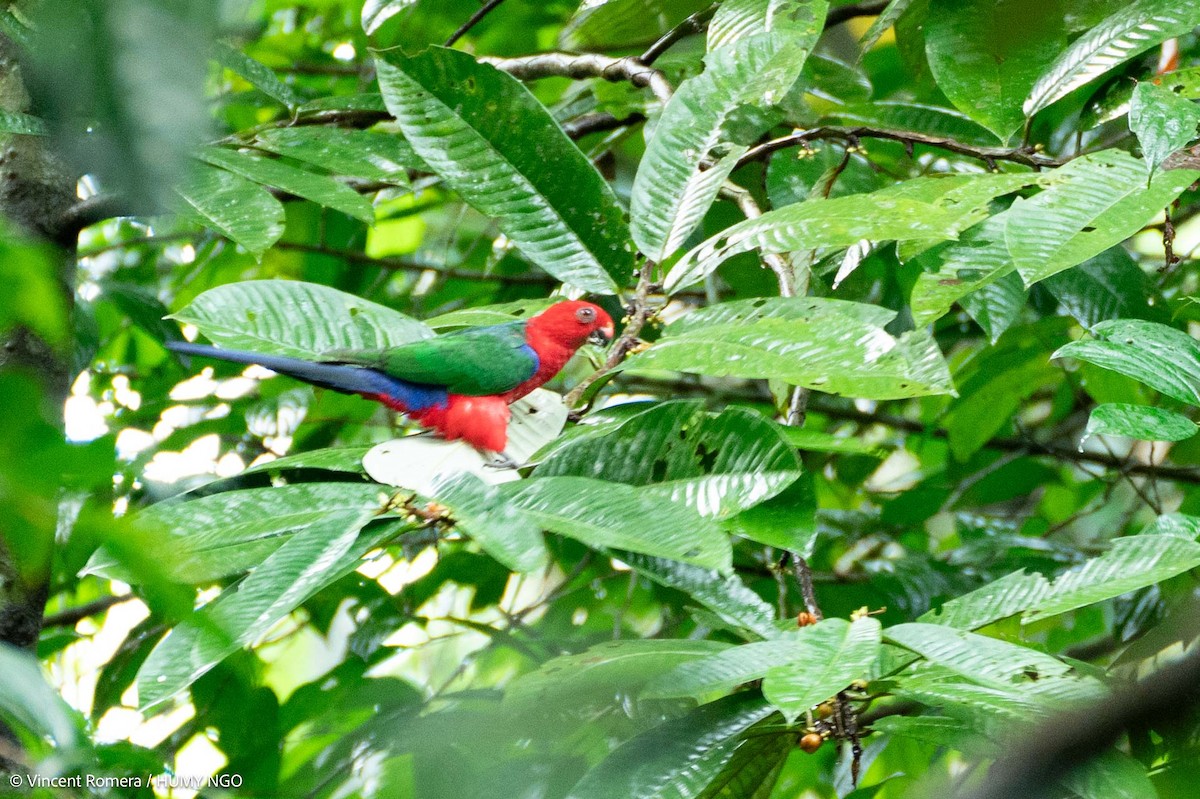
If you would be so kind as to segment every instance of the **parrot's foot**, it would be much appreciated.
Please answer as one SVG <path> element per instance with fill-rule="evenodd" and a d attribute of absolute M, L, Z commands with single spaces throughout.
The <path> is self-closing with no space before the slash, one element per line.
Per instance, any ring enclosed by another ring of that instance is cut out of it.
<path fill-rule="evenodd" d="M 500 469 L 510 469 L 515 470 L 521 468 L 519 464 L 504 452 L 486 452 L 487 460 L 483 468 Z"/>

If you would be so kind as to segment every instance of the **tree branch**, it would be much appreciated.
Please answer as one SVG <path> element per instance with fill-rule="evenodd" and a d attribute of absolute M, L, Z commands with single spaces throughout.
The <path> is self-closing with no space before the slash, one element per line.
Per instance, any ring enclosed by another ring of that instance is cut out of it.
<path fill-rule="evenodd" d="M 480 62 L 490 64 L 520 80 L 533 80 L 548 77 L 565 77 L 575 79 L 599 78 L 612 82 L 626 81 L 639 88 L 649 88 L 656 98 L 665 103 L 670 99 L 673 90 L 663 73 L 641 62 L 639 58 L 633 56 L 617 58 L 592 53 L 578 55 L 559 52 L 551 52 L 511 58 L 481 58 Z"/>
<path fill-rule="evenodd" d="M 764 158 L 777 151 L 819 140 L 835 140 L 854 144 L 861 138 L 872 138 L 896 141 L 908 145 L 924 145 L 979 159 L 990 165 L 998 161 L 1006 161 L 1020 164 L 1037 169 L 1061 166 L 1067 161 L 1043 155 L 1031 147 L 1006 148 L 969 145 L 950 138 L 907 131 L 898 131 L 860 126 L 856 127 L 824 126 L 798 132 L 757 145 L 746 152 L 738 162 L 738 167 Z"/>
<path fill-rule="evenodd" d="M 42 621 L 43 628 L 62 627 L 74 627 L 80 620 L 102 613 L 112 607 L 139 598 L 132 593 L 121 595 L 110 595 L 82 605 L 45 616 Z"/>
<path fill-rule="evenodd" d="M 451 47 L 464 35 L 496 8 L 502 4 L 505 0 L 489 0 L 447 39 L 444 45 L 446 47 Z"/>
<path fill-rule="evenodd" d="M 605 132 L 619 128 L 639 124 L 645 121 L 646 117 L 639 113 L 633 113 L 623 118 L 619 119 L 607 112 L 601 112 L 582 115 L 566 122 L 561 126 L 568 137 L 574 140 L 593 133 Z"/>
<path fill-rule="evenodd" d="M 876 16 L 883 12 L 889 4 L 888 0 L 874 0 L 870 1 L 831 9 L 826 18 L 825 25 L 826 30 L 856 17 Z"/>
<path fill-rule="evenodd" d="M 649 66 L 676 43 L 690 35 L 696 34 L 705 30 L 705 25 L 712 19 L 718 7 L 716 3 L 707 8 L 693 14 L 677 25 L 650 46 L 639 58 L 642 64 Z"/>

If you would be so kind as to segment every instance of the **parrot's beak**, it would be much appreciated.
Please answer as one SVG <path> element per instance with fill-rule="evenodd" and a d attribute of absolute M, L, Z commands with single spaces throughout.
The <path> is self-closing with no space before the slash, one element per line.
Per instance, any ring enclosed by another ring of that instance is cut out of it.
<path fill-rule="evenodd" d="M 611 341 L 614 335 L 614 328 L 610 325 L 594 330 L 588 337 L 588 342 L 600 346 L 605 346 Z"/>

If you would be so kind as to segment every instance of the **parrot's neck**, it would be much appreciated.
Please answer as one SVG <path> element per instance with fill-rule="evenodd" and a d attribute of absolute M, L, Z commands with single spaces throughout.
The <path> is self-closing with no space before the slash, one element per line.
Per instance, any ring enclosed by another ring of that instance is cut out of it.
<path fill-rule="evenodd" d="M 507 402 L 511 403 L 546 383 L 562 369 L 583 343 L 565 343 L 558 339 L 552 338 L 536 328 L 531 327 L 526 330 L 526 341 L 538 356 L 538 368 L 529 379 L 504 395 Z"/>

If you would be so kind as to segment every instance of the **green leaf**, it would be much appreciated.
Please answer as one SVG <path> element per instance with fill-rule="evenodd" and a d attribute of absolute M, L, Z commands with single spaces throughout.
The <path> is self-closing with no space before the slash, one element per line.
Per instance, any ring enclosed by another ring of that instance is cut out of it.
<path fill-rule="evenodd" d="M 428 170 L 428 167 L 400 135 L 323 126 L 303 126 L 270 129 L 257 134 L 255 146 L 321 167 L 334 174 L 371 179 L 407 179 L 406 169 Z"/>
<path fill-rule="evenodd" d="M 676 251 L 696 229 L 749 144 L 728 130 L 753 110 L 779 103 L 799 75 L 804 61 L 820 33 L 824 14 L 809 16 L 822 3 L 805 3 L 803 31 L 759 32 L 708 54 L 704 73 L 683 82 L 664 108 L 635 177 L 631 199 L 632 235 L 641 253 L 658 263 Z"/>
<path fill-rule="evenodd" d="M 709 375 L 780 380 L 834 394 L 864 398 L 887 399 L 953 392 L 947 366 L 935 343 L 924 330 L 915 330 L 895 338 L 883 330 L 895 313 L 875 306 L 822 298 L 777 298 L 728 302 L 695 311 L 667 327 L 664 336 L 655 345 L 627 360 L 623 367 L 629 370 L 671 370 Z"/>
<path fill-rule="evenodd" d="M 860 48 L 863 53 L 870 51 L 888 29 L 894 26 L 896 22 L 908 9 L 913 0 L 891 0 L 882 12 L 877 16 L 868 29 L 863 35 L 859 43 Z"/>
<path fill-rule="evenodd" d="M 931 70 L 939 87 L 959 110 L 992 131 L 1002 141 L 1006 141 L 1023 123 L 1022 103 L 1044 70 L 1061 51 L 1065 41 L 1063 18 L 1057 5 L 1036 0 L 933 0 L 924 27 L 926 52 Z"/>
<path fill-rule="evenodd" d="M 529 572 L 544 568 L 548 560 L 548 554 L 540 533 L 524 514 L 509 504 L 496 486 L 486 484 L 472 474 L 460 473 L 438 483 L 435 493 L 437 501 L 448 508 L 455 521 L 455 526 L 474 540 L 487 552 L 514 572 Z"/>
<path fill-rule="evenodd" d="M 551 659 L 533 672 L 521 676 L 512 682 L 505 692 L 505 705 L 528 704 L 549 708 L 570 706 L 576 710 L 594 706 L 608 706 L 612 701 L 615 690 L 627 695 L 634 695 L 649 681 L 682 663 L 693 661 L 726 649 L 730 646 L 719 641 L 667 639 L 636 639 L 624 641 L 610 641 L 593 646 L 578 654 L 564 655 Z"/>
<path fill-rule="evenodd" d="M 762 682 L 763 695 L 784 714 L 789 723 L 817 704 L 834 696 L 855 680 L 865 676 L 880 653 L 881 631 L 879 622 L 871 617 L 864 617 L 852 622 L 831 618 L 801 630 L 816 631 L 804 638 L 808 651 L 804 656 L 788 664 L 770 668 Z"/>
<path fill-rule="evenodd" d="M 826 199 L 816 198 L 780 208 L 732 226 L 690 251 L 668 272 L 663 285 L 671 292 L 698 282 L 732 256 L 755 249 L 772 254 L 819 248 L 846 248 L 863 241 L 917 240 L 931 244 L 953 237 L 987 216 L 988 204 L 994 197 L 1013 192 L 1040 179 L 1032 174 L 983 175 L 950 175 L 912 179 L 874 192 Z"/>
<path fill-rule="evenodd" d="M 574 50 L 590 50 L 623 49 L 653 42 L 686 18 L 710 5 L 710 0 L 591 0 L 583 4 L 561 32 L 560 41 L 564 47 Z"/>
<path fill-rule="evenodd" d="M 961 305 L 983 330 L 994 345 L 1000 337 L 1018 318 L 1025 307 L 1028 298 L 1026 290 L 1018 275 L 1011 272 L 996 280 L 985 284 L 961 299 Z"/>
<path fill-rule="evenodd" d="M 18 112 L 5 110 L 0 112 L 0 133 L 44 136 L 50 134 L 46 124 L 41 118 Z"/>
<path fill-rule="evenodd" d="M 1110 750 L 1089 759 L 1081 765 L 1071 770 L 1061 783 L 1082 799 L 1139 799 L 1158 796 L 1157 791 L 1144 766 L 1131 756 L 1118 750 Z"/>
<path fill-rule="evenodd" d="M 1040 574 L 1027 574 L 1023 571 L 1016 571 L 987 584 L 976 590 L 950 600 L 936 611 L 929 611 L 918 619 L 922 622 L 933 623 L 964 630 L 978 629 L 1005 618 L 1023 613 L 1043 599 L 1050 592 L 1050 583 Z"/>
<path fill-rule="evenodd" d="M 913 287 L 910 302 L 915 324 L 922 325 L 939 318 L 949 311 L 954 304 L 972 292 L 980 290 L 1004 278 L 1015 271 L 1015 265 L 1009 252 L 1005 237 L 1008 211 L 990 217 L 965 231 L 958 240 L 938 245 L 919 255 L 913 262 L 922 269 Z"/>
<path fill-rule="evenodd" d="M 750 734 L 737 749 L 721 771 L 696 799 L 768 799 L 780 772 L 789 756 L 796 748 L 796 736 L 766 734 L 757 736 L 753 734 L 756 728 L 751 728 Z"/>
<path fill-rule="evenodd" d="M 826 0 L 732 0 L 727 0 L 718 7 L 709 25 L 707 33 L 707 51 L 712 52 L 754 35 L 766 32 L 777 31 L 791 36 L 815 40 L 822 30 L 829 4 Z"/>
<path fill-rule="evenodd" d="M 962 113 L 942 107 L 905 102 L 886 101 L 882 102 L 837 107 L 822 119 L 823 123 L 853 127 L 862 126 L 899 131 L 910 131 L 984 145 L 994 143 L 995 137 L 987 130 Z"/>
<path fill-rule="evenodd" d="M 194 325 L 215 344 L 232 349 L 260 350 L 302 358 L 316 358 L 332 350 L 384 349 L 431 336 L 432 332 L 423 324 L 393 310 L 325 286 L 297 281 L 263 280 L 228 284 L 203 292 L 188 306 L 172 315 L 177 320 Z"/>
<path fill-rule="evenodd" d="M 654 558 L 629 552 L 621 557 L 631 568 L 660 584 L 683 592 L 731 626 L 753 633 L 763 638 L 772 638 L 778 635 L 773 608 L 752 591 L 735 575 L 721 575 L 715 572 L 675 561 Z"/>
<path fill-rule="evenodd" d="M 887 640 L 921 655 L 926 660 L 940 665 L 977 682 L 1011 684 L 1019 678 L 1038 679 L 1049 676 L 1062 676 L 1070 670 L 1070 666 L 1051 656 L 1027 647 L 939 624 L 908 623 L 888 627 L 884 635 Z"/>
<path fill-rule="evenodd" d="M 468 307 L 446 313 L 425 320 L 426 324 L 436 330 L 463 327 L 482 326 L 507 323 L 519 319 L 525 319 L 539 313 L 559 300 L 555 298 L 531 298 L 492 305 Z"/>
<path fill-rule="evenodd" d="M 244 475 L 258 473 L 271 473 L 291 469 L 312 469 L 363 474 L 362 458 L 371 448 L 366 446 L 344 447 L 328 448 L 295 453 L 251 466 L 240 474 Z"/>
<path fill-rule="evenodd" d="M 448 185 L 479 211 L 496 219 L 498 226 L 531 261 L 560 280 L 587 291 L 610 293 L 627 283 L 632 273 L 632 249 L 624 216 L 609 185 L 525 86 L 514 78 L 463 53 L 442 48 L 432 48 L 414 57 L 392 49 L 375 54 L 384 99 L 413 148 Z"/>
<path fill-rule="evenodd" d="M 653 405 L 591 435 L 585 432 L 553 450 L 537 468 L 537 476 L 573 475 L 599 477 L 615 482 L 653 487 L 645 493 L 660 496 L 666 501 L 689 506 L 705 518 L 727 518 L 776 495 L 799 476 L 799 461 L 775 424 L 750 409 L 730 408 L 718 415 L 707 415 L 698 401 L 676 401 Z"/>
<path fill-rule="evenodd" d="M 1190 170 L 1172 170 L 1158 175 L 1147 187 L 1144 164 L 1121 151 L 1106 150 L 1075 159 L 1046 177 L 1043 191 L 1031 198 L 1017 198 L 1006 215 L 1006 239 L 1010 253 L 1026 285 L 1030 285 L 1099 254 L 1129 237 L 1146 225 L 1189 186 L 1200 174 Z"/>
<path fill-rule="evenodd" d="M 624 549 L 658 557 L 669 558 L 724 572 L 730 569 L 731 553 L 729 540 L 715 525 L 685 506 L 664 501 L 635 487 L 588 478 L 563 476 L 539 478 L 507 484 L 501 488 L 509 500 L 547 530 L 577 539 L 592 547 Z"/>
<path fill-rule="evenodd" d="M 1023 623 L 1030 623 L 1112 598 L 1162 581 L 1200 565 L 1200 545 L 1194 541 L 1167 534 L 1122 537 L 1115 539 L 1109 551 L 1059 576 L 1054 582 L 1049 593 L 1024 616 Z"/>
<path fill-rule="evenodd" d="M 1042 283 L 1066 311 L 1084 327 L 1090 329 L 1102 321 L 1121 318 L 1137 318 L 1161 322 L 1169 321 L 1166 304 L 1151 279 L 1121 245 L 1108 249 L 1073 268 L 1047 278 Z"/>
<path fill-rule="evenodd" d="M 74 712 L 63 700 L 57 691 L 48 684 L 38 661 L 32 654 L 6 644 L 0 644 L 0 668 L 5 676 L 0 682 L 0 713 L 6 721 L 19 725 L 39 739 L 47 736 L 53 740 L 56 746 L 53 756 L 65 759 L 69 763 L 81 756 L 80 746 L 84 743 L 80 724 Z"/>
<path fill-rule="evenodd" d="M 217 42 L 214 46 L 213 57 L 223 67 L 239 75 L 260 91 L 291 109 L 298 107 L 302 100 L 291 87 L 281 81 L 272 69 L 224 42 Z"/>
<path fill-rule="evenodd" d="M 374 222 L 374 208 L 369 200 L 344 184 L 335 181 L 329 177 L 299 169 L 276 159 L 256 157 L 245 152 L 216 147 L 207 147 L 199 154 L 206 162 L 253 181 L 296 195 L 370 223 Z"/>
<path fill-rule="evenodd" d="M 720 772 L 734 754 L 742 734 L 755 724 L 773 713 L 773 709 L 759 698 L 750 694 L 740 694 L 702 706 L 679 718 L 668 721 L 625 742 L 586 774 L 568 795 L 568 799 L 695 799 Z"/>
<path fill-rule="evenodd" d="M 1188 334 L 1159 323 L 1130 319 L 1119 319 L 1099 323 L 1093 331 L 1095 338 L 1071 342 L 1058 349 L 1051 358 L 1071 357 L 1114 371 L 1138 381 L 1172 398 L 1189 405 L 1200 405 L 1200 344 Z"/>
<path fill-rule="evenodd" d="M 416 4 L 417 0 L 365 0 L 361 10 L 361 24 L 364 32 L 369 36 L 374 33 L 387 21 L 405 8 Z"/>
<path fill-rule="evenodd" d="M 285 222 L 283 205 L 261 186 L 222 170 L 204 167 L 194 170 L 187 181 L 176 190 L 186 204 L 185 210 L 195 214 L 206 224 L 259 257 L 283 235 Z"/>
<path fill-rule="evenodd" d="M 1187 3 L 1180 4 L 1174 0 L 1136 0 L 1102 21 L 1063 50 L 1032 88 L 1023 106 L 1026 116 L 1032 116 L 1047 106 L 1148 49 L 1168 39 L 1187 34 L 1200 22 L 1200 7 Z"/>
<path fill-rule="evenodd" d="M 247 577 L 175 627 L 154 649 L 139 671 L 137 685 L 142 710 L 152 708 L 180 692 L 224 659 L 261 636 L 317 591 L 355 568 L 361 556 L 379 543 L 370 537 L 358 542 L 359 531 L 378 514 L 378 509 L 324 513 L 320 519 L 287 540 Z"/>
<path fill-rule="evenodd" d="M 1116 435 L 1146 441 L 1180 441 L 1191 437 L 1197 433 L 1197 425 L 1186 417 L 1174 412 L 1156 407 L 1111 403 L 1098 406 L 1091 411 L 1083 439 L 1096 435 Z"/>
<path fill-rule="evenodd" d="M 1129 126 L 1141 145 L 1149 173 L 1152 177 L 1155 170 L 1169 155 L 1185 146 L 1195 138 L 1200 119 L 1200 106 L 1191 100 L 1178 96 L 1166 87 L 1150 82 L 1140 82 L 1133 92 L 1129 114 Z"/>
<path fill-rule="evenodd" d="M 379 486 L 353 483 L 304 483 L 292 485 L 224 492 L 181 502 L 160 503 L 148 509 L 138 517 L 139 526 L 159 532 L 154 538 L 161 539 L 161 568 L 163 576 L 183 583 L 202 584 L 255 567 L 283 544 L 292 532 L 320 523 L 327 516 L 379 512 L 386 494 Z M 105 549 L 100 549 L 84 569 L 89 573 L 110 575 L 119 564 Z"/>

